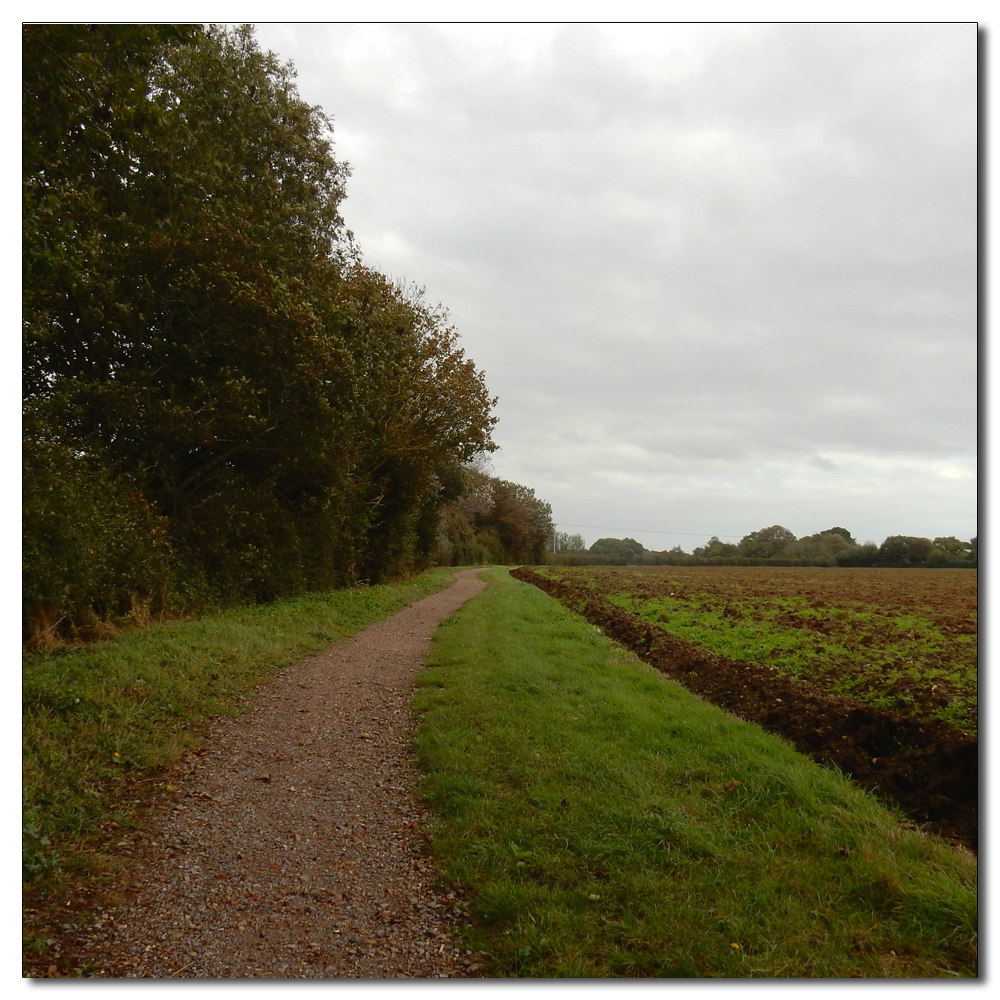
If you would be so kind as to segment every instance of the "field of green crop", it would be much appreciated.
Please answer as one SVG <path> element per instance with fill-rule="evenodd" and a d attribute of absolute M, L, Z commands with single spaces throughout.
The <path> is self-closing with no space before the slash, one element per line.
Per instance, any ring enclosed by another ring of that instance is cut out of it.
<path fill-rule="evenodd" d="M 977 733 L 978 697 L 977 572 L 969 570 L 712 567 L 551 567 L 543 571 L 546 576 L 593 591 L 682 639 L 729 658 L 765 664 L 825 691 L 919 718 L 940 720 L 971 736 Z"/>

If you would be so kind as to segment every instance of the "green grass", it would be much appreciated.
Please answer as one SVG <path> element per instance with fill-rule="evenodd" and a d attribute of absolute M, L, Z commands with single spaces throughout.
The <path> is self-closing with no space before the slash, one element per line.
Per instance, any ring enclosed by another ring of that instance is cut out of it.
<path fill-rule="evenodd" d="M 425 772 L 421 791 L 438 817 L 433 851 L 446 879 L 469 892 L 471 921 L 466 928 L 467 946 L 488 955 L 487 975 L 501 977 L 975 977 L 976 863 L 972 856 L 911 828 L 836 772 L 823 769 L 754 725 L 738 721 L 663 678 L 538 590 L 494 569 L 488 589 L 439 630 L 429 668 L 420 675 L 418 753 Z"/>
<path fill-rule="evenodd" d="M 28 656 L 23 665 L 23 784 L 24 866 L 26 881 L 39 891 L 50 890 L 74 876 L 98 869 L 115 855 L 108 833 L 116 829 L 115 840 L 142 823 L 141 808 L 153 789 L 157 774 L 201 742 L 205 722 L 212 717 L 243 713 L 256 689 L 292 662 L 358 630 L 447 585 L 453 577 L 449 570 L 436 570 L 405 583 L 337 591 L 232 610 L 193 621 L 173 622 L 139 630 L 68 653 Z"/>

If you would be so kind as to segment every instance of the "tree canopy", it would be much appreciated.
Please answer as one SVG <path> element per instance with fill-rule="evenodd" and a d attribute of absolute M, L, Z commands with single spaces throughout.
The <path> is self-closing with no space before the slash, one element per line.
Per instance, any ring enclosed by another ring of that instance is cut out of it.
<path fill-rule="evenodd" d="M 572 551 L 579 552 L 586 550 L 586 545 L 583 536 L 577 533 L 570 533 L 558 531 L 555 534 L 554 551 Z"/>
<path fill-rule="evenodd" d="M 251 28 L 105 24 L 23 26 L 23 198 L 24 218 L 25 594 L 28 619 L 75 629 L 114 606 L 162 604 L 166 595 L 255 600 L 364 579 L 379 580 L 426 566 L 437 550 L 442 512 L 468 484 L 460 470 L 473 456 L 494 450 L 492 400 L 481 372 L 466 358 L 444 310 L 364 265 L 339 212 L 349 171 L 334 155 L 330 118 L 298 96 L 292 68 L 258 48 Z M 105 568 L 67 583 L 68 566 L 100 550 Z M 517 551 L 530 550 L 539 528 L 536 517 Z"/>
<path fill-rule="evenodd" d="M 630 560 L 646 551 L 642 545 L 632 538 L 602 538 L 594 542 L 588 550 L 591 554 L 611 557 L 621 559 Z"/>

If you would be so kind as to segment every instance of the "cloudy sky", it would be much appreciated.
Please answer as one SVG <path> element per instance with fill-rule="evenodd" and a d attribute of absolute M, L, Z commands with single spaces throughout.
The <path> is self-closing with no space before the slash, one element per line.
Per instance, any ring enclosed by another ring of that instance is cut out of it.
<path fill-rule="evenodd" d="M 258 41 L 297 66 L 300 94 L 334 116 L 336 153 L 353 167 L 343 214 L 371 266 L 424 287 L 429 301 L 443 303 L 499 403 L 494 474 L 532 487 L 551 504 L 560 529 L 595 538 L 630 535 L 652 549 L 701 546 L 712 534 L 729 540 L 778 522 L 800 536 L 840 524 L 864 541 L 896 534 L 973 536 L 976 524 L 976 30 L 973 24 L 830 24 L 457 25 L 259 24 Z"/>

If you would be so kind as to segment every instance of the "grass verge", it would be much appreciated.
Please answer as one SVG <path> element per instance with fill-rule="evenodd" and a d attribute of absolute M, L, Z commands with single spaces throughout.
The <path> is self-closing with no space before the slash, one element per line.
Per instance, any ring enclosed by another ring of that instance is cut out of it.
<path fill-rule="evenodd" d="M 490 976 L 545 978 L 582 977 L 850 977 L 883 978 L 976 976 L 976 861 L 971 855 L 912 828 L 836 772 L 825 770 L 754 725 L 738 721 L 663 678 L 538 590 L 493 569 L 489 589 L 439 629 L 429 668 L 420 675 L 418 752 L 425 772 L 422 791 L 438 818 L 433 851 L 446 879 L 467 889 L 474 921 L 464 929 L 470 948 L 487 953 Z"/>
<path fill-rule="evenodd" d="M 404 583 L 329 592 L 236 609 L 192 621 L 174 622 L 138 630 L 76 651 L 26 657 L 23 666 L 23 779 L 24 879 L 35 897 L 58 891 L 75 878 L 102 869 L 127 845 L 129 833 L 143 827 L 142 806 L 153 794 L 162 769 L 178 761 L 201 741 L 205 722 L 215 716 L 242 714 L 255 690 L 290 663 L 354 633 L 450 583 L 452 572 L 441 568 Z"/>

